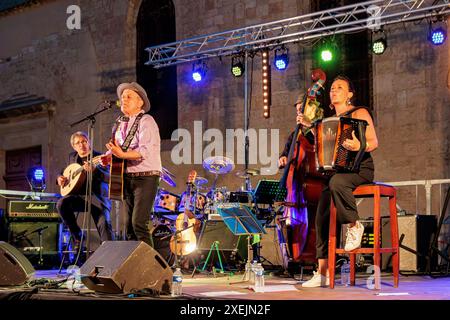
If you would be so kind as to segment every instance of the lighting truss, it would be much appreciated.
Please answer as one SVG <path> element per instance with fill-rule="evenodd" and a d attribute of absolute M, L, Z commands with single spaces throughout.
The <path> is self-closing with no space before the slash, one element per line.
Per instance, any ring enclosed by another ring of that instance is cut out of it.
<path fill-rule="evenodd" d="M 222 32 L 199 36 L 192 38 L 156 46 L 149 47 L 145 49 L 149 54 L 149 60 L 144 64 L 159 68 L 200 59 L 230 55 L 246 50 L 248 51 L 274 47 L 279 45 L 307 41 L 331 35 L 360 31 L 366 29 L 375 29 L 385 25 L 411 21 L 437 16 L 444 16 L 450 13 L 450 0 L 374 0 L 307 14 L 295 17 Z M 362 14 L 368 18 L 361 18 Z"/>

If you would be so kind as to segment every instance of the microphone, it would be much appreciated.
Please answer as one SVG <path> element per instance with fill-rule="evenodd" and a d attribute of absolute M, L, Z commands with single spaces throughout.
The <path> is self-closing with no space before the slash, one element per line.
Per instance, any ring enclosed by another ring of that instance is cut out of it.
<path fill-rule="evenodd" d="M 120 107 L 120 105 L 121 107 L 120 100 L 105 100 L 104 102 L 103 100 L 103 104 L 108 105 L 109 109 L 110 108 L 114 106 Z"/>

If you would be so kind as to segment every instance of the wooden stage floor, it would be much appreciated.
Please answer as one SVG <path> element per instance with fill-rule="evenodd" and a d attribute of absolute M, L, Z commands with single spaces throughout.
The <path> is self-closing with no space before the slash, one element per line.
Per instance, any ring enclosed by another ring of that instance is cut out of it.
<path fill-rule="evenodd" d="M 309 279 L 312 275 L 305 275 L 303 281 L 289 277 L 280 277 L 270 273 L 265 275 L 265 292 L 256 293 L 249 287 L 250 283 L 242 283 L 243 273 L 238 273 L 233 275 L 225 274 L 210 275 L 196 274 L 193 279 L 190 274 L 185 274 L 183 280 L 183 299 L 192 300 L 245 300 L 249 301 L 258 300 L 450 300 L 450 277 L 433 278 L 429 276 L 407 275 L 401 275 L 399 287 L 394 289 L 392 274 L 383 273 L 381 282 L 382 286 L 381 290 L 370 289 L 366 283 L 371 284 L 368 274 L 357 273 L 356 286 L 345 287 L 339 284 L 340 279 L 338 274 L 335 289 L 325 288 L 302 288 L 300 283 Z M 37 270 L 33 278 L 44 281 L 38 284 L 39 289 L 28 295 L 30 299 L 46 300 L 95 299 L 129 299 L 127 295 L 115 295 L 96 293 L 78 283 L 77 293 L 68 289 L 65 283 L 58 288 L 46 288 L 42 284 L 46 281 L 64 280 L 65 276 L 65 270 L 60 274 L 55 270 Z M 31 288 L 23 287 L 0 287 L 0 297 L 12 299 L 10 293 L 14 293 L 20 297 L 20 292 L 30 292 Z M 155 299 L 168 300 L 175 299 L 169 296 L 151 297 L 140 296 L 139 299 Z"/>

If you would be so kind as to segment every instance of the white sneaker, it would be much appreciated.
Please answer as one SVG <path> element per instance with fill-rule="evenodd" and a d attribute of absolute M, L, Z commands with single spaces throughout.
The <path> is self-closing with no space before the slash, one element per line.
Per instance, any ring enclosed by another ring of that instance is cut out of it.
<path fill-rule="evenodd" d="M 322 275 L 318 272 L 313 271 L 313 277 L 309 280 L 303 283 L 302 286 L 302 287 L 309 288 L 320 287 L 324 287 L 329 286 L 329 274 L 327 270 L 327 276 L 324 276 Z"/>
<path fill-rule="evenodd" d="M 364 230 L 364 226 L 358 221 L 356 221 L 356 224 L 352 227 L 347 228 L 346 239 L 344 250 L 347 251 L 351 251 L 355 249 L 360 247 Z"/>

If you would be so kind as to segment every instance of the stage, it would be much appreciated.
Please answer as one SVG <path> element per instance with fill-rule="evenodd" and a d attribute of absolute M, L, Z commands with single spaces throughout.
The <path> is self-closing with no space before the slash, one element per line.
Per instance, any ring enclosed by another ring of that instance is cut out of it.
<path fill-rule="evenodd" d="M 309 279 L 312 275 L 304 275 L 303 281 L 296 277 L 281 277 L 270 273 L 265 275 L 265 292 L 254 292 L 250 287 L 250 283 L 242 282 L 243 276 L 242 272 L 234 274 L 196 274 L 192 279 L 191 274 L 184 273 L 183 282 L 183 296 L 174 298 L 169 295 L 135 294 L 112 294 L 96 293 L 79 283 L 75 285 L 73 290 L 69 289 L 65 283 L 61 284 L 59 288 L 51 288 L 50 283 L 63 280 L 67 277 L 64 269 L 60 275 L 57 270 L 37 270 L 33 279 L 41 281 L 34 287 L 0 287 L 0 299 L 17 300 L 150 300 L 229 300 L 251 301 L 262 300 L 351 300 L 450 300 L 450 277 L 433 278 L 427 275 L 411 275 L 401 274 L 399 288 L 394 288 L 392 275 L 388 273 L 382 273 L 381 284 L 381 290 L 369 289 L 371 282 L 368 274 L 357 273 L 356 280 L 356 286 L 342 286 L 338 274 L 335 288 L 302 288 L 301 283 Z M 66 283 L 70 286 L 74 282 Z"/>

